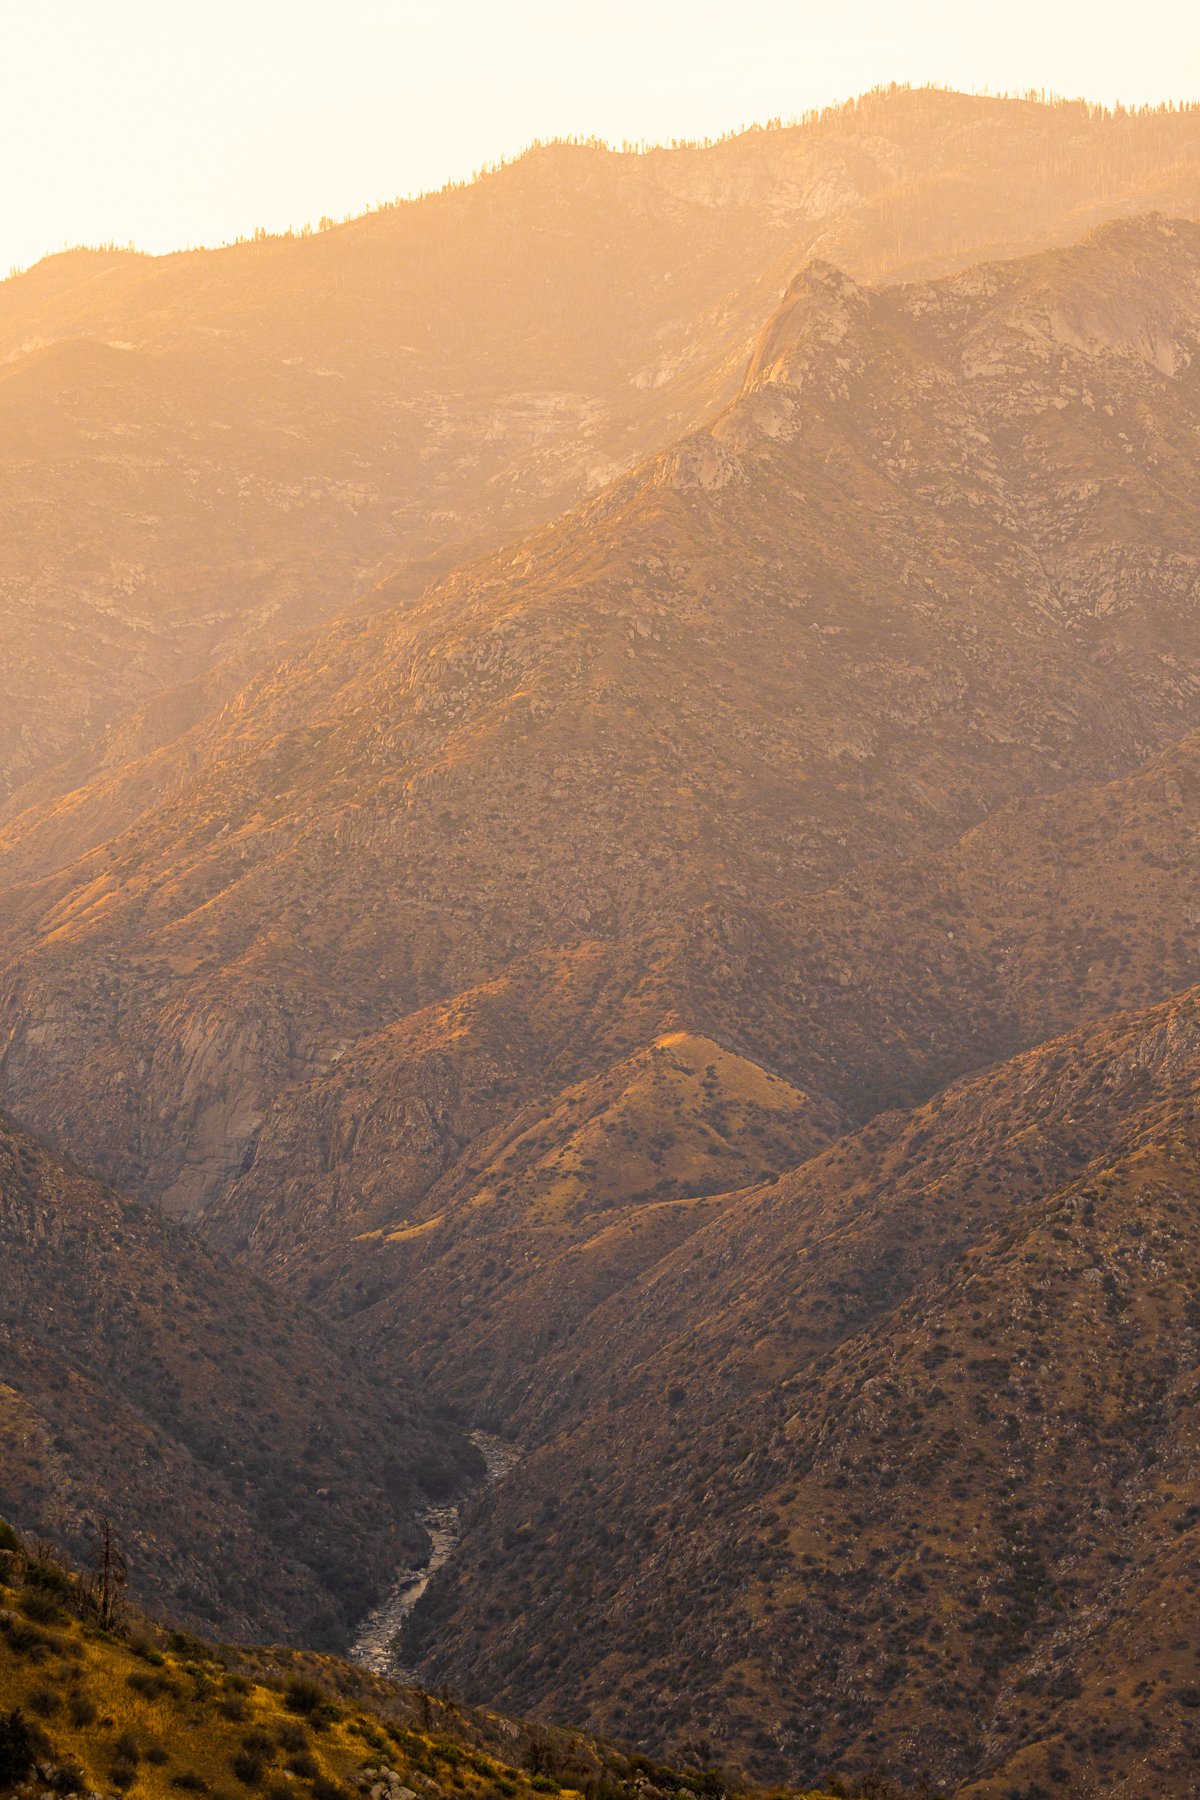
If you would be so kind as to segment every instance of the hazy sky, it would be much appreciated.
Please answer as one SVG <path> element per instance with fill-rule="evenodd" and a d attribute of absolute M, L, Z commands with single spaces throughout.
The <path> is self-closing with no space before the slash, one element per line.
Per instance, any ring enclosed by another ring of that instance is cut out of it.
<path fill-rule="evenodd" d="M 744 122 L 795 114 L 889 80 L 936 81 L 972 89 L 1041 88 L 1108 101 L 1200 98 L 1200 4 L 1195 0 L 954 0 L 508 0 L 0 0 L 0 273 L 70 242 L 118 241 L 158 250 L 361 210 L 377 200 L 442 184 L 542 136 L 590 133 L 611 140 L 713 135 Z"/>

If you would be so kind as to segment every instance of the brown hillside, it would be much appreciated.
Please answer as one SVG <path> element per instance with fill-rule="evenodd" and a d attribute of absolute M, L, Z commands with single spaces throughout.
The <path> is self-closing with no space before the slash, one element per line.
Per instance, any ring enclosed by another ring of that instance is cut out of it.
<path fill-rule="evenodd" d="M 417 1615 L 426 1669 L 522 1704 L 558 1710 L 569 1692 L 594 1724 L 655 1738 L 706 1730 L 762 1773 L 872 1764 L 929 1775 L 952 1792 L 1006 1796 L 1015 1782 L 1118 1795 L 1190 1793 L 1197 1751 L 1193 1706 L 1200 1641 L 1190 1545 L 1200 1513 L 1193 1405 L 1198 1300 L 1191 1238 L 1196 1169 L 1197 998 L 1192 993 L 1149 1012 L 1105 1021 L 952 1089 L 912 1114 L 884 1117 L 771 1186 L 747 1193 L 609 1298 L 543 1369 L 517 1411 L 539 1447 L 481 1509 L 456 1562 Z"/>
<path fill-rule="evenodd" d="M 415 1516 L 420 1507 L 470 1485 L 480 1473 L 477 1454 L 445 1421 L 433 1422 L 395 1387 L 381 1392 L 314 1317 L 233 1268 L 173 1222 L 60 1163 L 27 1135 L 0 1121 L 0 1227 L 4 1271 L 0 1302 L 0 1507 L 32 1534 L 55 1537 L 82 1556 L 93 1544 L 98 1516 L 110 1513 L 128 1551 L 139 1593 L 185 1620 L 244 1636 L 266 1629 L 283 1641 L 341 1645 L 399 1567 L 420 1553 L 427 1539 Z"/>
<path fill-rule="evenodd" d="M 245 1166 L 259 1128 L 285 1087 L 327 1071 L 348 1045 L 495 977 L 517 958 L 687 929 L 709 909 L 777 911 L 884 856 L 926 857 L 1014 796 L 1124 774 L 1195 721 L 1200 703 L 1192 530 L 1200 335 L 1200 227 L 1154 220 L 1107 228 L 1081 247 L 917 287 L 866 290 L 819 266 L 802 275 L 768 334 L 758 375 L 719 421 L 515 551 L 469 566 L 417 602 L 345 622 L 299 645 L 170 747 L 14 821 L 5 838 L 4 1084 L 32 1123 L 137 1191 L 194 1210 Z M 818 1094 L 830 1091 L 754 1040 L 746 1013 L 736 1034 L 683 1018 Z M 673 1023 L 664 1020 L 613 1048 L 624 1055 Z"/>

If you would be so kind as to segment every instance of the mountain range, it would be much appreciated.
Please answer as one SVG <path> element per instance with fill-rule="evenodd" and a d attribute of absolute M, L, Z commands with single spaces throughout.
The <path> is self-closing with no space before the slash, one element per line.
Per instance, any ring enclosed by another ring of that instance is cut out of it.
<path fill-rule="evenodd" d="M 0 803 L 76 750 L 94 748 L 141 703 L 152 703 L 140 735 L 178 729 L 214 694 L 234 691 L 264 649 L 364 598 L 382 573 L 415 595 L 435 572 L 547 520 L 702 422 L 736 393 L 751 342 L 790 274 L 817 254 L 863 279 L 927 275 L 1076 238 L 1108 217 L 1200 211 L 1200 123 L 1193 109 L 1110 114 L 1100 109 L 895 88 L 782 129 L 750 131 L 712 145 L 623 154 L 586 144 L 546 144 L 481 179 L 320 232 L 153 258 L 118 249 L 70 251 L 0 284 L 0 674 L 11 703 L 0 723 Z"/>
<path fill-rule="evenodd" d="M 1200 723 L 1200 171 L 1195 112 L 1131 114 L 895 90 L 796 127 L 641 157 L 550 145 L 472 185 L 317 235 L 163 259 L 79 252 L 0 286 L 9 400 L 25 410 L 28 490 L 91 496 L 57 547 L 23 514 L 11 650 L 26 696 L 0 747 L 0 1095 L 4 1239 L 18 1277 L 3 1298 L 0 1510 L 82 1552 L 93 1513 L 118 1513 L 149 1597 L 191 1624 L 343 1647 L 390 1577 L 429 1558 L 431 1508 L 452 1506 L 462 1534 L 405 1617 L 397 1664 L 481 1702 L 741 1771 L 760 1784 L 891 1775 L 961 1797 L 1189 1795 L 1200 1748 L 1195 1390 Z M 119 605 L 95 574 L 118 541 L 145 566 Z M 506 1442 L 503 1473 L 486 1483 L 477 1433 Z M 45 618 L 71 620 L 66 649 L 47 655 Z M 239 415 L 203 427 L 200 389 Z"/>

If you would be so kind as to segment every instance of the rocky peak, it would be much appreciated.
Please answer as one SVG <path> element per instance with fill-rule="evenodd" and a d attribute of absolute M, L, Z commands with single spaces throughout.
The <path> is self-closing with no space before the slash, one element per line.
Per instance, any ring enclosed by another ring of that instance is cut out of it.
<path fill-rule="evenodd" d="M 800 388 L 822 354 L 840 348 L 871 311 L 872 295 L 843 272 L 825 261 L 813 260 L 793 278 L 777 311 L 765 326 L 754 351 L 743 388 L 744 396 L 772 383 Z"/>

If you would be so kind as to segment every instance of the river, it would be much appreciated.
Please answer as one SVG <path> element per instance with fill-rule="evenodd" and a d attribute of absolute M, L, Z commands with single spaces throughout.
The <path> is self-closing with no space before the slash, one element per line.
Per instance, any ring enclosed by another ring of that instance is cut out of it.
<path fill-rule="evenodd" d="M 350 1661 L 376 1675 L 413 1683 L 415 1674 L 401 1663 L 395 1643 L 408 1616 L 422 1597 L 434 1575 L 448 1562 L 460 1539 L 462 1530 L 459 1504 L 427 1509 L 420 1517 L 430 1537 L 430 1554 L 423 1564 L 402 1569 L 385 1599 L 363 1621 L 347 1654 Z M 480 1430 L 467 1434 L 484 1457 L 486 1483 L 491 1486 L 506 1476 L 520 1459 L 521 1451 L 511 1443 Z"/>

